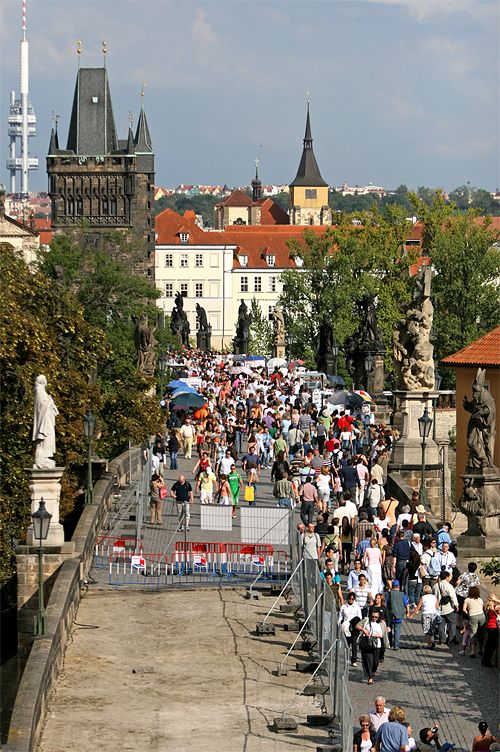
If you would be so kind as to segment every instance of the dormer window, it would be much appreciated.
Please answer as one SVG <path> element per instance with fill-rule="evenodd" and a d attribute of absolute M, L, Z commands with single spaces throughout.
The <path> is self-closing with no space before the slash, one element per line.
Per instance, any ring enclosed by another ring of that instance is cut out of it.
<path fill-rule="evenodd" d="M 266 257 L 267 263 L 269 267 L 275 267 L 276 262 L 276 258 L 275 255 L 267 255 Z"/>
<path fill-rule="evenodd" d="M 189 239 L 189 233 L 185 232 L 180 232 L 179 235 L 181 244 L 182 243 L 188 243 Z"/>
<path fill-rule="evenodd" d="M 240 266 L 245 267 L 248 265 L 248 256 L 246 255 L 239 255 L 238 258 L 240 265 Z"/>

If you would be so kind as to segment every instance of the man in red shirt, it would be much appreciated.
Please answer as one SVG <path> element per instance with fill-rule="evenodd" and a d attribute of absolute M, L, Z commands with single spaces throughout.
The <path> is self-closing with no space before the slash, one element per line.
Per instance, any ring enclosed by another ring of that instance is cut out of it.
<path fill-rule="evenodd" d="M 350 415 L 346 415 L 344 411 L 342 411 L 338 419 L 338 427 L 340 431 L 346 430 L 351 431 L 351 427 L 354 422 L 354 418 Z"/>

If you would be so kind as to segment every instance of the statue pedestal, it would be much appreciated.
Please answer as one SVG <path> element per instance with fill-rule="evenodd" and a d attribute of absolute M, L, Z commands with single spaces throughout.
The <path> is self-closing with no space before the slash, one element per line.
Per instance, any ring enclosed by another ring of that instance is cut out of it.
<path fill-rule="evenodd" d="M 236 354 L 246 355 L 248 352 L 248 340 L 235 337 L 233 341 L 233 345 L 235 353 Z"/>
<path fill-rule="evenodd" d="M 400 433 L 400 438 L 395 442 L 389 467 L 389 472 L 394 471 L 398 472 L 410 486 L 416 490 L 420 490 L 422 459 L 422 440 L 420 436 L 418 419 L 422 416 L 425 406 L 432 415 L 432 400 L 438 396 L 438 391 L 422 390 L 408 392 L 399 390 L 394 392 L 395 403 L 394 426 Z M 428 503 L 433 513 L 439 516 L 441 508 L 440 489 L 441 467 L 439 459 L 439 448 L 430 435 L 425 441 L 425 467 L 424 480 Z"/>
<path fill-rule="evenodd" d="M 275 358 L 279 358 L 286 359 L 285 356 L 285 344 L 279 343 L 274 345 L 273 346 L 272 353 L 272 357 Z"/>
<path fill-rule="evenodd" d="M 197 349 L 205 351 L 211 351 L 211 328 L 209 331 L 205 330 L 198 330 L 196 335 L 197 341 Z"/>
<path fill-rule="evenodd" d="M 427 390 L 410 391 L 397 391 L 393 392 L 395 400 L 394 427 L 400 432 L 400 437 L 395 444 L 392 455 L 392 463 L 404 465 L 404 464 L 421 465 L 422 457 L 422 440 L 420 436 L 418 420 L 423 414 L 425 406 L 432 416 L 433 399 L 437 399 L 439 392 Z M 427 465 L 434 465 L 439 463 L 438 448 L 430 435 L 426 440 L 425 461 Z"/>
<path fill-rule="evenodd" d="M 59 521 L 59 506 L 61 489 L 60 480 L 65 468 L 61 467 L 46 469 L 30 468 L 26 470 L 30 480 L 31 508 L 32 514 L 39 509 L 39 500 L 43 497 L 47 511 L 52 515 L 47 539 L 41 542 L 42 547 L 62 546 L 64 542 L 64 530 Z M 34 538 L 33 531 L 32 523 L 27 530 L 27 546 L 40 546 L 40 541 Z"/>
<path fill-rule="evenodd" d="M 500 472 L 495 466 L 478 470 L 471 468 L 466 468 L 466 473 L 460 476 L 464 482 L 464 490 L 459 501 L 460 510 L 467 516 L 468 526 L 467 531 L 459 537 L 459 545 L 470 551 L 481 551 L 496 556 L 500 555 Z"/>
<path fill-rule="evenodd" d="M 375 399 L 383 393 L 384 389 L 385 371 L 384 367 L 385 353 L 374 353 L 374 363 L 373 368 L 367 376 L 367 392 Z"/>

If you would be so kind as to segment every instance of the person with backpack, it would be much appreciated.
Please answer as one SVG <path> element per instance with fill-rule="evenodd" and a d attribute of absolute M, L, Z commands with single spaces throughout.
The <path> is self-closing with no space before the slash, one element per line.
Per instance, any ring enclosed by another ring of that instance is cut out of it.
<path fill-rule="evenodd" d="M 451 584 L 451 576 L 450 572 L 443 570 L 440 575 L 439 581 L 433 588 L 433 592 L 439 603 L 442 620 L 439 626 L 439 641 L 451 644 L 458 644 L 458 640 L 456 637 L 456 616 L 458 609 L 458 602 L 454 588 Z"/>
<path fill-rule="evenodd" d="M 441 569 L 441 565 L 437 556 L 438 552 L 436 546 L 436 542 L 435 538 L 432 538 L 424 544 L 424 552 L 421 557 L 420 568 L 420 573 L 423 583 L 423 588 L 427 585 L 432 588 L 437 582 Z"/>

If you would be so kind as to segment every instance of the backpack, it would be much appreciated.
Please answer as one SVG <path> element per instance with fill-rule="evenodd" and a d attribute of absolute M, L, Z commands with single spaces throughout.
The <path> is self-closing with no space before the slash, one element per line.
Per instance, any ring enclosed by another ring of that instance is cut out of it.
<path fill-rule="evenodd" d="M 428 573 L 428 576 L 432 577 L 436 577 L 440 574 L 441 570 L 441 565 L 438 563 L 436 554 L 433 554 L 430 559 L 427 569 Z"/>

